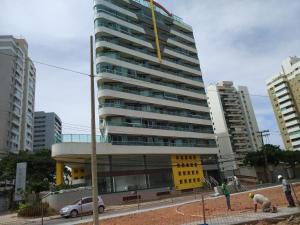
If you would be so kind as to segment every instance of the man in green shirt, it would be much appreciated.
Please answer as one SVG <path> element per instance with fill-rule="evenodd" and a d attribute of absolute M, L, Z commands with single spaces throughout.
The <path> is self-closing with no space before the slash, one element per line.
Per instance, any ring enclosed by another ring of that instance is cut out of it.
<path fill-rule="evenodd" d="M 224 196 L 225 194 L 226 202 L 228 210 L 232 210 L 231 208 L 230 197 L 230 193 L 227 186 L 227 181 L 225 178 L 222 184 L 222 189 Z"/>

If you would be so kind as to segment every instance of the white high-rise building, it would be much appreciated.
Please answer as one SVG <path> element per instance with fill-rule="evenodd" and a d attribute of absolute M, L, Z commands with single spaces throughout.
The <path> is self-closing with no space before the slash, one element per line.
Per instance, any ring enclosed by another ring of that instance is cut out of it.
<path fill-rule="evenodd" d="M 208 92 L 209 104 L 215 132 L 219 149 L 219 155 L 220 169 L 225 175 L 229 175 L 233 172 L 242 174 L 243 175 L 251 175 L 251 170 L 243 166 L 243 159 L 248 152 L 261 150 L 261 141 L 257 132 L 259 131 L 256 119 L 249 94 L 247 87 L 243 86 L 234 87 L 232 81 L 223 81 L 215 85 L 208 86 Z"/>
<path fill-rule="evenodd" d="M 10 151 L 13 152 L 17 152 L 20 150 L 33 150 L 33 118 L 35 94 L 35 84 L 36 70 L 34 65 L 28 55 L 28 45 L 25 39 L 20 38 L 20 39 L 8 35 L 6 36 L 0 36 L 0 80 L 1 78 L 0 87 L 0 157 L 6 154 Z"/>
<path fill-rule="evenodd" d="M 198 56 L 192 28 L 155 1 L 153 8 L 147 0 L 95 0 L 94 10 L 96 66 L 98 93 L 100 126 L 103 142 L 98 144 L 98 160 L 108 166 L 102 168 L 103 164 L 99 163 L 100 171 L 98 175 L 100 192 L 121 192 L 139 189 L 147 189 L 171 187 L 178 190 L 197 188 L 203 185 L 204 177 L 213 177 L 218 178 L 217 149 Z M 71 161 L 73 156 L 67 153 L 67 145 L 62 144 L 53 145 L 53 155 L 65 164 Z M 72 152 L 80 152 L 82 158 L 88 151 L 72 148 Z M 89 182 L 90 178 L 88 167 L 85 171 L 85 182 Z M 63 157 L 71 157 L 64 162 Z M 74 140 L 74 136 L 69 139 Z"/>

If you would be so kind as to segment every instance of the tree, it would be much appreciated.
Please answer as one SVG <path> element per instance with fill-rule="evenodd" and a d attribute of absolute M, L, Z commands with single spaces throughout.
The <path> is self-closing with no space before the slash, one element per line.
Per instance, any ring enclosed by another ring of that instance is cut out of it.
<path fill-rule="evenodd" d="M 249 152 L 246 156 L 244 160 L 244 164 L 247 165 L 256 166 L 260 166 L 265 165 L 264 156 L 264 154 L 266 154 L 268 162 L 268 164 L 272 164 L 272 165 L 276 166 L 280 163 L 282 163 L 286 164 L 291 167 L 295 175 L 295 170 L 297 162 L 298 163 L 300 163 L 300 151 L 285 150 L 281 150 L 279 146 L 278 146 L 267 144 L 262 151 L 254 152 Z"/>
<path fill-rule="evenodd" d="M 40 150 L 33 153 L 26 151 L 21 151 L 17 154 L 9 153 L 9 155 L 1 160 L 0 167 L 0 180 L 11 180 L 15 179 L 16 169 L 16 164 L 20 162 L 27 162 L 26 189 L 27 192 L 33 192 L 38 193 L 42 191 L 46 191 L 49 190 L 49 184 L 54 182 L 55 172 L 55 160 L 51 156 L 51 150 Z"/>
<path fill-rule="evenodd" d="M 279 164 L 282 158 L 283 151 L 281 150 L 279 146 L 268 144 L 264 145 L 264 146 L 262 151 L 253 152 L 249 152 L 246 156 L 244 160 L 244 164 L 247 165 L 256 166 L 260 166 L 265 165 L 265 161 L 264 157 L 266 153 L 267 159 L 269 164 L 275 165 L 275 166 Z"/>
<path fill-rule="evenodd" d="M 296 164 L 299 163 L 300 163 L 300 151 L 296 151 L 289 150 L 285 151 L 284 152 L 284 153 L 281 158 L 282 161 L 290 166 L 293 172 L 293 174 L 295 174 Z"/>

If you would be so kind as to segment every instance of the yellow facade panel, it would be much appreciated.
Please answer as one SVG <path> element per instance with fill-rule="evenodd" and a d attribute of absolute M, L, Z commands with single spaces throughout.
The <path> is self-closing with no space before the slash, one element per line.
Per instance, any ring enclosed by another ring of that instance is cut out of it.
<path fill-rule="evenodd" d="M 204 186 L 203 185 L 203 181 L 204 175 L 200 157 L 199 155 L 172 155 L 171 157 L 174 185 L 176 190 L 180 190 L 196 188 Z"/>

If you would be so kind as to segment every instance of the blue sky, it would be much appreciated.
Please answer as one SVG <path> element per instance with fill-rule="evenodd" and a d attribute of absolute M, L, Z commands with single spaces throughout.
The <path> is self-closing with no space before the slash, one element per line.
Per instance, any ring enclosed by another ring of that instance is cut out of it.
<path fill-rule="evenodd" d="M 185 22 L 193 26 L 201 65 L 206 85 L 213 84 L 221 80 L 232 80 L 235 84 L 248 86 L 250 93 L 257 95 L 267 95 L 265 81 L 280 71 L 280 62 L 288 56 L 300 55 L 300 1 L 294 0 L 200 0 L 159 0 L 169 11 L 183 18 Z M 93 32 L 93 0 L 52 0 L 49 5 L 49 1 L 27 0 L 1 0 L 0 15 L 0 34 L 10 34 L 25 37 L 29 44 L 29 51 L 32 59 L 57 65 L 88 73 L 89 69 L 89 37 Z M 37 70 L 36 110 L 54 111 L 64 120 L 64 133 L 87 133 L 89 129 L 89 81 L 86 77 L 36 64 Z M 260 129 L 278 130 L 271 106 L 268 98 L 251 96 Z M 281 144 L 281 139 L 277 132 L 270 135 L 270 143 Z"/>

